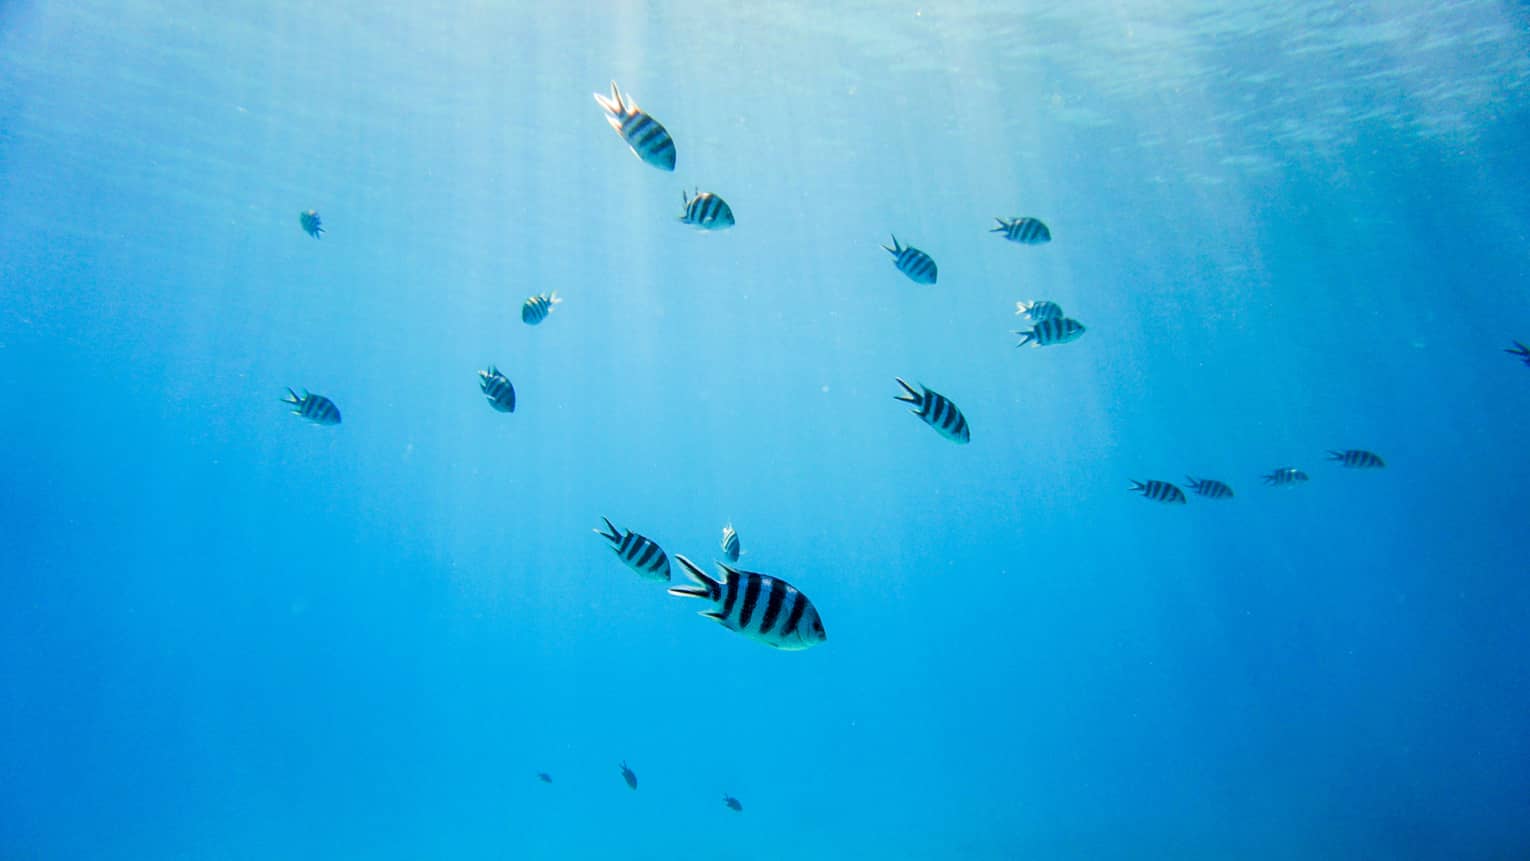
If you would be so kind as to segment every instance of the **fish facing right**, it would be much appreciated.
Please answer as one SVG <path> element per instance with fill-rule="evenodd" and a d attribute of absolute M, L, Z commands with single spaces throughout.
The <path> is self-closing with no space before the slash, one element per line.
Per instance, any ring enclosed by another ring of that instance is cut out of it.
<path fill-rule="evenodd" d="M 479 371 L 480 387 L 491 408 L 502 413 L 514 413 L 516 405 L 516 394 L 513 386 L 506 376 L 492 365 L 488 368 Z"/>
<path fill-rule="evenodd" d="M 742 812 L 743 808 L 741 802 L 734 797 L 728 794 L 723 794 L 723 803 L 731 810 L 738 812 Z"/>
<path fill-rule="evenodd" d="M 618 530 L 610 520 L 603 517 L 606 528 L 605 532 L 597 527 L 594 531 L 608 541 L 612 549 L 630 569 L 645 579 L 669 581 L 671 577 L 670 563 L 665 553 L 659 545 L 646 537 L 628 530 Z"/>
<path fill-rule="evenodd" d="M 699 598 L 709 602 L 711 606 L 699 614 L 747 638 L 781 650 L 794 651 L 806 649 L 826 641 L 826 634 L 819 613 L 807 596 L 780 578 L 755 572 L 742 571 L 720 562 L 721 580 L 713 579 L 683 555 L 675 558 L 694 585 L 670 587 L 669 593 L 678 596 Z"/>
<path fill-rule="evenodd" d="M 341 423 L 341 414 L 333 401 L 321 395 L 311 394 L 306 389 L 301 397 L 289 387 L 287 397 L 283 398 L 283 402 L 294 407 L 291 412 L 321 426 L 337 425 Z"/>
<path fill-rule="evenodd" d="M 623 779 L 631 790 L 635 790 L 639 787 L 637 777 L 624 760 L 619 765 Z"/>
<path fill-rule="evenodd" d="M 674 171 L 676 162 L 676 149 L 673 140 L 665 127 L 641 109 L 627 96 L 620 91 L 615 81 L 610 83 L 610 98 L 596 92 L 593 97 L 605 112 L 608 123 L 640 159 L 646 163 L 665 171 Z"/>

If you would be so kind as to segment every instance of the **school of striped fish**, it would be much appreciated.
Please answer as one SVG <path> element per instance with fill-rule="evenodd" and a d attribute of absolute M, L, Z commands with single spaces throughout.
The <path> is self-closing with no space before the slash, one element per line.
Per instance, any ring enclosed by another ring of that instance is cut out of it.
<path fill-rule="evenodd" d="M 682 554 L 673 556 L 686 582 L 666 588 L 669 595 L 704 602 L 699 614 L 731 633 L 781 651 L 802 651 L 827 642 L 827 632 L 818 608 L 796 585 L 776 575 L 737 568 L 743 550 L 738 533 L 730 522 L 723 527 L 719 547 L 722 557 L 711 574 Z M 612 81 L 608 94 L 593 94 L 608 123 L 639 161 L 663 171 L 676 170 L 677 145 L 667 128 L 642 109 Z M 971 443 L 969 419 L 949 396 L 894 376 L 901 391 L 892 396 L 944 440 L 963 445 Z M 1057 302 L 1041 298 L 1016 301 L 1015 314 L 1023 320 L 1016 346 L 1047 347 L 1072 344 L 1086 333 L 1084 324 L 1069 316 Z M 653 538 L 618 526 L 602 516 L 604 527 L 594 529 L 625 567 L 644 580 L 671 583 L 671 557 Z M 1187 504 L 1191 496 L 1222 503 L 1235 499 L 1234 488 L 1222 479 L 1187 476 L 1184 487 L 1162 478 L 1130 479 L 1129 490 L 1149 501 L 1174 506 Z M 680 222 L 703 231 L 722 231 L 736 225 L 733 208 L 717 193 L 698 189 L 683 195 Z M 938 266 L 932 255 L 891 235 L 891 245 L 883 245 L 896 269 L 913 284 L 931 286 L 938 283 Z M 996 217 L 990 232 L 1024 247 L 1052 243 L 1051 228 L 1034 216 Z M 321 426 L 338 426 L 342 420 L 339 408 L 327 396 L 288 389 L 283 401 L 295 415 Z M 507 376 L 492 364 L 478 372 L 480 390 L 492 410 L 505 414 L 516 412 L 516 389 Z M 1326 460 L 1344 469 L 1366 471 L 1385 468 L 1382 456 L 1364 449 L 1329 449 Z M 563 300 L 553 291 L 526 298 L 520 316 L 528 327 L 543 324 Z M 1309 476 L 1300 466 L 1280 466 L 1261 476 L 1265 486 L 1289 490 L 1308 484 Z M 325 231 L 318 213 L 311 209 L 300 212 L 300 226 L 308 235 L 318 239 Z M 1530 367 L 1530 347 L 1516 340 L 1506 351 Z M 637 776 L 623 760 L 618 770 L 629 789 L 637 790 Z M 743 810 L 738 799 L 724 793 L 724 805 L 736 812 Z M 539 781 L 552 783 L 549 773 L 537 772 Z"/>

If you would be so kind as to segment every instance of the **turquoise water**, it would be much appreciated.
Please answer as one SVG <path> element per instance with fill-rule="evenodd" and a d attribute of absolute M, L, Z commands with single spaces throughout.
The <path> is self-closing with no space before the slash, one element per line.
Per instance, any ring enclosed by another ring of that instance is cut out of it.
<path fill-rule="evenodd" d="M 1530 371 L 1501 350 L 1530 337 L 1529 20 L 1521 7 L 1494 3 L 1008 4 L 617 4 L 576 14 L 540 4 L 185 3 L 12 0 L 0 8 L 0 585 L 0 858 L 1521 858 L 1530 853 L 1530 542 L 1525 527 Z M 786 577 L 822 611 L 829 641 L 805 652 L 777 652 L 721 628 L 627 569 L 592 532 L 603 515 L 701 563 L 716 559 L 722 525 L 738 527 L 747 568 Z M 675 136 L 679 166 L 667 174 L 634 159 L 589 97 L 614 79 Z M 1017 351 L 1015 301 L 1051 298 L 1089 328 L 1075 343 Z M 906 413 L 895 376 L 947 394 L 972 423 L 971 445 L 952 445 Z M 1160 506 L 1127 491 L 1130 481 L 1189 475 L 1227 480 L 1236 499 Z M 699 186 L 727 198 L 738 225 L 709 235 L 678 224 L 682 190 Z M 913 284 L 880 248 L 894 233 L 939 261 L 937 285 Z M 333 397 L 344 424 L 313 427 L 279 403 L 288 385 Z M 996 215 L 1044 218 L 1054 241 L 1028 248 L 987 233 Z M 492 362 L 516 384 L 516 413 L 489 410 L 474 375 Z M 521 300 L 554 289 L 566 300 L 537 328 L 520 323 Z M 1346 447 L 1379 452 L 1385 471 L 1343 470 L 1323 458 Z M 1261 487 L 1260 475 L 1301 466 L 1312 481 L 1291 491 Z M 297 225 L 309 207 L 325 219 L 319 242 Z"/>

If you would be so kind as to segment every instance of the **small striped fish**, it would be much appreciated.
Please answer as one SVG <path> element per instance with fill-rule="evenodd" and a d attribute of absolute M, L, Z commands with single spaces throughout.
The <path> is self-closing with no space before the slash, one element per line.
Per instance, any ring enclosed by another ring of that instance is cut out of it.
<path fill-rule="evenodd" d="M 1265 485 L 1283 487 L 1293 487 L 1300 483 L 1308 482 L 1309 476 L 1299 469 L 1292 467 L 1278 469 L 1263 477 Z"/>
<path fill-rule="evenodd" d="M 645 579 L 670 581 L 670 566 L 668 558 L 660 547 L 648 538 L 627 530 L 618 530 L 609 519 L 602 517 L 609 531 L 594 530 L 609 542 L 613 550 L 629 568 Z"/>
<path fill-rule="evenodd" d="M 1515 341 L 1515 348 L 1505 349 L 1505 352 L 1515 356 L 1521 358 L 1526 365 L 1530 365 L 1530 348 L 1520 342 Z"/>
<path fill-rule="evenodd" d="M 488 369 L 478 371 L 481 389 L 493 409 L 502 413 L 513 413 L 516 405 L 516 395 L 512 383 L 492 364 Z"/>
<path fill-rule="evenodd" d="M 895 400 L 916 405 L 911 411 L 944 437 L 960 444 L 970 443 L 970 430 L 967 422 L 960 410 L 947 398 L 921 385 L 919 392 L 899 377 L 894 379 L 905 390 L 905 394 L 895 396 Z"/>
<path fill-rule="evenodd" d="M 727 794 L 723 794 L 723 803 L 731 810 L 737 812 L 741 812 L 743 808 L 741 802 L 737 799 Z"/>
<path fill-rule="evenodd" d="M 620 769 L 623 779 L 631 790 L 636 790 L 638 786 L 637 776 L 628 766 L 626 762 L 622 761 L 620 765 Z"/>
<path fill-rule="evenodd" d="M 902 246 L 893 235 L 893 247 L 881 246 L 895 257 L 895 267 L 916 283 L 934 285 L 937 280 L 937 265 L 929 255 L 911 246 Z"/>
<path fill-rule="evenodd" d="M 741 544 L 738 534 L 730 523 L 722 529 L 721 547 L 724 555 L 730 562 L 737 562 L 741 554 Z"/>
<path fill-rule="evenodd" d="M 995 218 L 999 225 L 989 231 L 1002 233 L 1005 239 L 1022 244 L 1035 245 L 1050 243 L 1051 235 L 1047 226 L 1038 219 L 1029 217 L 1007 219 Z"/>
<path fill-rule="evenodd" d="M 1022 301 L 1016 303 L 1016 315 L 1025 317 L 1033 324 L 1055 319 L 1061 319 L 1064 315 L 1063 310 L 1060 305 L 1051 301 L 1042 300 L 1030 302 Z"/>
<path fill-rule="evenodd" d="M 665 128 L 620 92 L 616 83 L 612 80 L 610 99 L 598 93 L 593 94 L 595 99 L 605 112 L 607 121 L 641 160 L 662 170 L 671 171 L 675 170 L 676 152 L 674 142 Z"/>
<path fill-rule="evenodd" d="M 1147 498 L 1158 502 L 1172 504 L 1183 504 L 1187 502 L 1187 497 L 1179 487 L 1169 482 L 1154 480 L 1143 482 L 1132 480 L 1130 490 L 1141 493 Z"/>
<path fill-rule="evenodd" d="M 1328 451 L 1329 460 L 1336 461 L 1348 468 L 1385 468 L 1385 461 L 1373 452 L 1352 449 L 1341 451 Z"/>
<path fill-rule="evenodd" d="M 751 639 L 782 650 L 802 650 L 826 641 L 826 634 L 817 610 L 805 595 L 781 579 L 760 573 L 741 571 L 720 562 L 718 567 L 722 573 L 721 583 L 708 576 L 685 557 L 677 555 L 676 559 L 695 586 L 673 586 L 668 590 L 672 595 L 701 598 L 712 603 L 712 607 L 699 614 Z"/>
<path fill-rule="evenodd" d="M 289 387 L 288 396 L 282 399 L 284 403 L 294 406 L 291 412 L 320 425 L 337 425 L 341 423 L 341 414 L 335 404 L 328 398 L 310 393 L 305 389 L 301 397 Z"/>
<path fill-rule="evenodd" d="M 1078 338 L 1086 331 L 1084 326 L 1076 320 L 1064 317 L 1057 317 L 1037 322 L 1031 330 L 1018 330 L 1013 333 L 1022 336 L 1016 347 L 1029 345 L 1037 347 L 1068 343 Z"/>
<path fill-rule="evenodd" d="M 1211 499 L 1231 499 L 1235 494 L 1230 486 L 1220 481 L 1187 477 L 1187 481 L 1192 492 Z"/>
<path fill-rule="evenodd" d="M 300 224 L 302 228 L 306 233 L 314 238 L 321 238 L 321 234 L 325 233 L 319 214 L 314 210 L 308 210 L 300 213 Z"/>
<path fill-rule="evenodd" d="M 550 293 L 535 295 L 526 299 L 521 310 L 521 318 L 526 325 L 538 325 L 549 316 L 562 301 L 555 290 Z"/>
<path fill-rule="evenodd" d="M 720 230 L 735 225 L 735 218 L 729 205 L 721 197 L 709 192 L 700 192 L 699 188 L 693 197 L 686 197 L 682 191 L 685 212 L 678 218 L 681 222 L 707 230 Z"/>

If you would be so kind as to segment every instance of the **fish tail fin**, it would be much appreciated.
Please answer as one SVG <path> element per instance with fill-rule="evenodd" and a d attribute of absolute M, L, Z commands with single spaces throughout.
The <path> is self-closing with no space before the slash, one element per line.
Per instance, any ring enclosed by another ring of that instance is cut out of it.
<path fill-rule="evenodd" d="M 1016 315 L 1024 315 L 1028 313 L 1034 305 L 1034 302 L 1018 301 L 1016 304 Z"/>
<path fill-rule="evenodd" d="M 1334 461 L 1343 461 L 1345 456 L 1343 452 L 1331 450 L 1328 450 L 1328 459 Z"/>
<path fill-rule="evenodd" d="M 673 558 L 679 562 L 685 573 L 695 585 L 669 587 L 668 591 L 671 595 L 700 598 L 714 600 L 721 594 L 721 584 L 709 576 L 687 558 L 677 554 Z"/>
<path fill-rule="evenodd" d="M 918 405 L 923 403 L 923 396 L 905 381 L 901 378 L 895 378 L 896 382 L 904 389 L 905 394 L 895 395 L 895 400 Z"/>
<path fill-rule="evenodd" d="M 885 245 L 880 246 L 895 256 L 900 254 L 902 250 L 902 247 L 894 235 L 892 234 L 893 246 L 889 247 Z"/>
<path fill-rule="evenodd" d="M 1142 482 L 1134 480 L 1129 480 L 1131 485 L 1130 490 L 1136 492 L 1145 492 L 1147 486 Z"/>
<path fill-rule="evenodd" d="M 1200 482 L 1194 477 L 1187 475 L 1186 478 L 1186 482 L 1192 491 L 1196 490 Z"/>
<path fill-rule="evenodd" d="M 610 98 L 598 92 L 594 93 L 593 97 L 604 111 L 610 116 L 623 114 L 623 103 L 620 91 L 614 79 L 610 84 Z"/>
<path fill-rule="evenodd" d="M 301 404 L 302 400 L 291 387 L 287 387 L 288 396 L 282 398 L 282 402 L 284 403 L 296 405 Z"/>
<path fill-rule="evenodd" d="M 597 528 L 592 530 L 614 544 L 620 542 L 621 538 L 621 534 L 607 517 L 601 516 L 609 532 Z"/>
<path fill-rule="evenodd" d="M 1003 232 L 1008 229 L 1009 224 L 1005 219 L 1001 218 L 995 217 L 995 221 L 999 224 L 997 227 L 991 229 L 990 232 Z"/>
<path fill-rule="evenodd" d="M 553 309 L 553 307 L 559 304 L 564 300 L 558 296 L 557 290 L 552 290 L 548 297 L 549 301 L 549 314 Z"/>
<path fill-rule="evenodd" d="M 1022 336 L 1020 341 L 1016 345 L 1016 347 L 1021 347 L 1032 343 L 1035 337 L 1034 333 L 1031 331 L 1023 331 L 1017 330 L 1012 333 Z"/>

